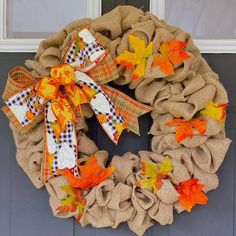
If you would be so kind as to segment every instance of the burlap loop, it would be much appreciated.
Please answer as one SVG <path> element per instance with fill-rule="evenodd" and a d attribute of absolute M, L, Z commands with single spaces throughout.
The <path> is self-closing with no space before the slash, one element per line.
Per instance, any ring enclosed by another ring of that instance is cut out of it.
<path fill-rule="evenodd" d="M 87 134 L 82 133 L 82 134 L 79 139 L 78 142 L 78 149 L 80 153 L 88 156 L 98 151 L 98 149 L 95 143 L 90 139 L 85 135 Z"/>
<path fill-rule="evenodd" d="M 156 204 L 151 207 L 148 211 L 149 216 L 154 220 L 161 224 L 161 225 L 172 224 L 173 220 L 173 204 L 166 204 L 160 201 L 159 200 L 159 204 Z"/>
<path fill-rule="evenodd" d="M 121 222 L 127 222 L 130 229 L 138 235 L 142 235 L 156 221 L 163 225 L 173 223 L 173 208 L 180 212 L 185 209 L 178 203 L 179 195 L 175 188 L 178 184 L 191 178 L 198 178 L 200 183 L 204 185 L 204 193 L 217 188 L 219 182 L 216 173 L 223 161 L 231 141 L 225 137 L 225 124 L 211 118 L 201 115 L 207 125 L 207 131 L 202 137 L 195 129 L 193 138 L 188 137 L 178 144 L 176 140 L 175 131 L 176 127 L 165 125 L 169 121 L 181 117 L 187 120 L 193 119 L 211 101 L 221 104 L 228 102 L 227 94 L 223 86 L 219 81 L 218 75 L 213 72 L 194 44 L 191 36 L 178 27 L 171 26 L 150 13 L 145 13 L 141 10 L 128 6 L 121 6 L 108 13 L 95 19 L 87 19 L 77 20 L 68 25 L 59 32 L 40 43 L 38 52 L 33 60 L 26 60 L 25 65 L 30 69 L 32 74 L 38 77 L 47 76 L 50 71 L 50 67 L 60 64 L 69 45 L 77 30 L 87 27 L 96 35 L 102 45 L 108 49 L 113 60 L 125 50 L 131 50 L 128 38 L 130 34 L 136 35 L 145 41 L 146 45 L 152 41 L 154 54 L 158 52 L 162 43 L 173 40 L 180 40 L 187 43 L 185 49 L 190 56 L 190 58 L 174 66 L 174 74 L 170 76 L 165 75 L 158 67 L 152 67 L 154 56 L 148 58 L 144 77 L 135 81 L 131 80 L 132 70 L 124 72 L 120 69 L 120 77 L 113 82 L 122 85 L 127 84 L 130 89 L 134 89 L 136 99 L 140 102 L 150 104 L 154 108 L 151 115 L 154 121 L 148 134 L 152 135 L 151 147 L 152 151 L 141 151 L 136 155 L 129 152 L 121 156 L 114 156 L 110 164 L 115 167 L 115 171 L 111 177 L 85 194 L 86 202 L 84 213 L 80 220 L 82 227 L 89 224 L 95 227 L 109 227 L 116 228 Z M 43 124 L 42 122 L 22 136 L 13 127 L 13 133 L 17 149 L 16 160 L 37 188 L 44 186 L 41 177 L 41 166 L 43 150 Z M 95 154 L 101 167 L 107 167 L 108 155 L 107 151 L 98 151 L 96 144 L 84 134 L 88 129 L 85 119 L 92 116 L 93 112 L 89 106 L 85 104 L 81 106 L 84 117 L 78 117 L 76 128 L 79 155 L 78 164 L 83 165 L 91 155 Z M 159 165 L 166 155 L 170 158 L 173 168 L 167 179 L 163 179 L 163 185 L 155 194 L 152 189 L 143 189 L 137 186 L 137 180 L 141 179 L 140 166 L 141 161 L 150 161 Z M 79 215 L 77 211 L 72 213 L 62 213 L 57 210 L 66 194 L 60 187 L 68 184 L 65 178 L 60 176 L 51 179 L 45 184 L 50 196 L 49 200 L 53 213 L 57 217 L 66 218 Z"/>
<path fill-rule="evenodd" d="M 134 169 L 138 167 L 139 163 L 139 157 L 131 153 L 127 153 L 122 156 L 114 156 L 112 159 L 111 165 L 113 165 L 114 166 L 116 170 L 114 174 L 115 180 L 116 182 L 120 182 L 124 183 L 127 179 L 128 176 L 133 173 Z"/>
<path fill-rule="evenodd" d="M 38 77 L 42 76 L 46 76 L 49 75 L 49 70 L 50 70 L 49 68 L 45 68 L 40 62 L 33 60 L 28 59 L 28 60 L 25 61 L 25 66 L 31 70 L 32 70 L 31 72 L 34 76 Z"/>
<path fill-rule="evenodd" d="M 231 140 L 230 140 L 226 138 L 224 139 L 210 139 L 208 140 L 203 144 L 198 147 L 191 149 L 192 158 L 198 167 L 205 172 L 210 173 L 215 173 L 223 162 L 225 155 L 229 147 Z"/>
<path fill-rule="evenodd" d="M 155 27 L 154 22 L 150 20 L 146 20 L 148 21 L 143 21 L 136 23 L 132 25 L 131 34 L 135 35 L 139 37 L 144 40 L 147 45 L 150 41 L 152 41 L 154 31 Z"/>
<path fill-rule="evenodd" d="M 108 204 L 108 207 L 113 210 L 124 211 L 130 208 L 131 204 L 130 199 L 132 191 L 132 188 L 129 186 L 125 184 L 119 182 L 114 188 L 112 192 L 112 196 Z"/>
<path fill-rule="evenodd" d="M 105 15 L 100 17 L 93 20 L 91 24 L 91 28 L 95 31 L 101 32 L 102 31 L 109 31 L 111 35 L 111 38 L 114 39 L 123 34 L 123 32 L 130 28 L 132 24 L 136 23 L 140 17 L 140 16 L 144 15 L 143 11 L 132 7 L 127 6 L 125 7 L 118 7 L 111 12 L 110 12 Z"/>
<path fill-rule="evenodd" d="M 148 228 L 150 228 L 154 224 L 151 219 L 152 218 L 145 213 L 146 212 L 136 211 L 134 209 L 131 219 L 127 220 L 129 228 L 135 233 L 139 236 L 142 236 Z"/>
<path fill-rule="evenodd" d="M 43 144 L 43 123 L 42 123 L 27 133 L 22 135 L 13 129 L 13 133 L 17 150 L 16 153 L 16 159 L 18 163 L 23 169 L 30 179 L 36 188 L 40 188 L 44 186 L 44 184 L 42 180 L 41 179 L 41 164 L 42 160 Z"/>
<path fill-rule="evenodd" d="M 61 54 L 59 49 L 55 47 L 50 47 L 46 49 L 42 54 L 39 60 L 39 62 L 41 62 L 43 66 L 47 68 L 47 67 L 51 67 L 55 66 L 59 64 L 61 60 Z"/>
<path fill-rule="evenodd" d="M 97 227 L 106 227 L 111 226 L 109 227 L 115 228 L 121 223 L 128 220 L 132 216 L 133 208 L 129 200 L 131 196 L 132 189 L 128 186 L 124 184 L 119 183 L 115 186 L 114 182 L 110 179 L 108 179 L 100 184 L 87 194 L 86 197 L 87 203 L 86 201 L 85 211 L 81 219 L 80 218 L 80 223 L 84 226 L 88 224 Z"/>

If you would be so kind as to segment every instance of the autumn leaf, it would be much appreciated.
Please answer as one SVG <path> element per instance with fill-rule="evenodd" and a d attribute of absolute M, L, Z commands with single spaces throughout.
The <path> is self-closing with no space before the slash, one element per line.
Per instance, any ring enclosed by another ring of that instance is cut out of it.
<path fill-rule="evenodd" d="M 179 199 L 180 204 L 189 212 L 191 212 L 192 208 L 197 204 L 207 204 L 208 200 L 208 198 L 202 191 L 204 185 L 198 183 L 198 179 L 194 178 L 186 181 L 182 182 L 177 186 L 175 187 L 178 193 L 180 194 Z"/>
<path fill-rule="evenodd" d="M 88 160 L 85 165 L 81 165 L 79 166 L 80 174 L 81 177 L 76 177 L 67 169 L 62 170 L 61 173 L 63 175 L 67 178 L 69 183 L 71 187 L 76 188 L 78 188 L 84 190 L 88 190 L 97 185 L 106 179 L 113 173 L 114 169 L 114 166 L 103 169 L 102 168 L 99 164 L 95 155 L 92 155 Z"/>
<path fill-rule="evenodd" d="M 141 163 L 141 175 L 142 179 L 138 181 L 137 181 L 136 185 L 142 188 L 148 189 L 152 189 L 153 187 L 154 192 L 156 192 L 161 188 L 163 184 L 162 179 L 166 178 L 168 174 L 168 173 L 172 171 L 172 164 L 169 158 L 167 157 L 165 157 L 159 167 L 157 164 L 151 162 L 145 161 Z"/>
<path fill-rule="evenodd" d="M 188 137 L 192 138 L 193 136 L 193 128 L 194 128 L 201 134 L 199 135 L 204 135 L 206 131 L 206 124 L 205 120 L 201 119 L 195 119 L 188 121 L 184 120 L 186 119 L 176 118 L 178 119 L 175 119 L 166 123 L 165 124 L 165 125 L 170 126 L 178 126 L 176 129 L 176 140 L 178 143 Z"/>
<path fill-rule="evenodd" d="M 220 121 L 218 122 L 222 122 L 224 121 L 226 116 L 226 112 L 227 104 L 221 104 L 215 103 L 211 101 L 212 102 L 209 102 L 207 106 L 200 112 L 200 114 L 205 115 L 211 118 Z"/>
<path fill-rule="evenodd" d="M 131 47 L 134 51 L 134 52 L 125 51 L 116 58 L 116 63 L 121 65 L 122 67 L 126 67 L 126 71 L 127 71 L 131 70 L 134 66 L 134 70 L 131 79 L 134 80 L 138 79 L 144 76 L 147 59 L 149 57 L 152 55 L 153 45 L 152 41 L 149 43 L 147 47 L 145 47 L 145 41 L 133 35 L 129 35 L 129 40 Z"/>
<path fill-rule="evenodd" d="M 61 186 L 61 189 L 67 193 L 67 197 L 63 200 L 62 199 L 61 204 L 56 210 L 59 212 L 67 213 L 71 212 L 75 212 L 78 208 L 78 214 L 76 218 L 79 221 L 84 211 L 85 203 L 86 205 L 86 200 L 83 196 L 80 190 L 73 188 L 70 186 Z"/>
<path fill-rule="evenodd" d="M 191 57 L 190 56 L 185 50 L 184 52 L 184 48 L 186 45 L 186 43 L 182 41 L 176 40 L 172 40 L 174 41 L 166 42 L 162 43 L 160 47 L 159 51 L 160 52 L 155 55 L 152 66 L 154 67 L 156 66 L 160 66 L 160 70 L 168 76 L 175 74 L 174 73 L 174 66 L 180 63 L 184 60 Z"/>

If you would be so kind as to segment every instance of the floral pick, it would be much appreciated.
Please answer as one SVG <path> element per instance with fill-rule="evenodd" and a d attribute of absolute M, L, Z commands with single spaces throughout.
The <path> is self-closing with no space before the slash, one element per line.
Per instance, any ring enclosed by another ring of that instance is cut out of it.
<path fill-rule="evenodd" d="M 175 187 L 178 193 L 180 194 L 179 199 L 180 204 L 189 212 L 191 212 L 192 208 L 197 204 L 207 204 L 208 200 L 208 198 L 202 191 L 204 185 L 198 183 L 198 179 L 194 178 L 186 181 L 182 182 L 177 186 Z"/>
<path fill-rule="evenodd" d="M 200 112 L 203 115 L 205 115 L 211 118 L 218 120 L 219 122 L 223 122 L 224 121 L 226 116 L 226 112 L 227 104 L 221 104 L 215 103 L 212 101 L 210 102 L 209 102 L 207 106 Z"/>
<path fill-rule="evenodd" d="M 168 76 L 175 74 L 174 73 L 174 66 L 180 63 L 184 60 L 191 57 L 190 56 L 185 50 L 184 52 L 184 48 L 186 45 L 186 43 L 182 41 L 176 40 L 172 40 L 174 41 L 166 42 L 162 43 L 160 47 L 159 51 L 160 52 L 155 55 L 152 66 L 154 67 L 156 66 L 160 66 L 160 70 Z"/>
<path fill-rule="evenodd" d="M 83 214 L 86 201 L 86 200 L 83 196 L 80 190 L 73 188 L 69 186 L 61 186 L 61 189 L 67 193 L 67 197 L 63 200 L 61 201 L 61 205 L 56 209 L 57 211 L 67 213 L 71 212 L 75 212 L 78 208 L 78 215 L 76 219 L 77 219 L 78 222 Z"/>
<path fill-rule="evenodd" d="M 162 179 L 166 178 L 167 174 L 172 171 L 172 164 L 169 158 L 167 157 L 165 157 L 159 167 L 157 164 L 151 162 L 145 161 L 141 163 L 142 179 L 139 181 L 137 181 L 136 185 L 142 188 L 149 189 L 153 188 L 154 192 L 156 192 L 161 188 L 163 184 Z"/>
<path fill-rule="evenodd" d="M 81 177 L 76 177 L 71 173 L 69 169 L 65 169 L 61 171 L 61 174 L 65 176 L 68 180 L 70 186 L 74 188 L 78 188 L 82 190 L 89 190 L 93 187 L 97 185 L 106 179 L 112 174 L 114 170 L 113 166 L 103 169 L 102 168 L 99 164 L 95 155 L 92 155 L 88 160 L 85 165 L 80 165 L 79 168 Z"/>
<path fill-rule="evenodd" d="M 144 76 L 147 58 L 151 56 L 153 48 L 153 44 L 151 41 L 146 48 L 145 46 L 145 42 L 141 39 L 132 35 L 129 35 L 129 40 L 131 47 L 134 51 L 134 52 L 125 51 L 116 58 L 116 63 L 121 65 L 122 67 L 126 67 L 126 71 L 130 71 L 134 66 L 135 68 L 131 77 L 132 81 L 140 78 Z"/>
<path fill-rule="evenodd" d="M 194 128 L 202 135 L 204 135 L 206 131 L 206 124 L 205 120 L 199 118 L 188 121 L 184 120 L 186 119 L 176 118 L 178 119 L 175 119 L 166 123 L 165 124 L 165 125 L 170 126 L 178 126 L 176 129 L 176 140 L 178 143 L 188 137 L 192 138 L 193 136 L 193 128 Z"/>

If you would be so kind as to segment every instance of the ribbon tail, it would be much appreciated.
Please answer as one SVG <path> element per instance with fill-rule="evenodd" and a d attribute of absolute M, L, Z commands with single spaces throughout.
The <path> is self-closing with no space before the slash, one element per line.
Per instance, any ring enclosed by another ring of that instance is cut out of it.
<path fill-rule="evenodd" d="M 60 175 L 62 169 L 69 169 L 72 174 L 78 177 L 78 168 L 77 164 L 78 152 L 78 148 L 74 122 L 69 121 L 66 125 L 66 130 L 61 132 L 59 127 L 57 127 L 58 123 L 56 122 L 56 118 L 52 111 L 52 102 L 48 101 L 45 107 L 44 117 L 45 115 L 44 123 L 44 149 L 42 165 L 42 179 L 45 183 L 48 179 L 53 176 Z"/>
<path fill-rule="evenodd" d="M 95 114 L 100 124 L 104 130 L 110 138 L 115 144 L 117 144 L 120 136 L 124 129 L 126 129 L 126 125 L 122 116 L 117 108 L 114 104 L 104 92 L 99 84 L 98 84 L 91 78 L 87 75 L 81 72 L 77 71 L 74 73 L 76 74 L 77 82 L 81 87 L 82 89 L 89 99 L 89 103 Z"/>
<path fill-rule="evenodd" d="M 140 103 L 131 98 L 120 91 L 106 85 L 102 85 L 103 90 L 108 96 L 115 105 L 115 106 L 119 108 L 122 115 L 128 127 L 128 130 L 138 135 L 140 135 L 138 117 L 145 114 L 146 113 L 150 112 L 153 108 L 149 106 Z"/>

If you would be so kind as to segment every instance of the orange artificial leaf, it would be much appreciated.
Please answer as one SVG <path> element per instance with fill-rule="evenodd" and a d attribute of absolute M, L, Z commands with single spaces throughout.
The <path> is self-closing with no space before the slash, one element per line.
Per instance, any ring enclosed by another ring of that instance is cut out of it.
<path fill-rule="evenodd" d="M 63 175 L 68 179 L 70 186 L 74 188 L 78 188 L 84 190 L 88 190 L 97 185 L 106 179 L 113 173 L 114 169 L 114 166 L 103 169 L 102 168 L 99 164 L 95 155 L 92 155 L 88 160 L 85 165 L 81 165 L 79 166 L 80 174 L 81 177 L 76 177 L 67 169 L 62 170 L 61 173 Z"/>
<path fill-rule="evenodd" d="M 173 75 L 174 73 L 174 66 L 175 66 L 180 63 L 184 60 L 190 58 L 190 55 L 185 51 L 184 50 L 185 45 L 186 47 L 186 43 L 182 41 L 177 40 L 173 40 L 173 41 L 162 43 L 160 47 L 159 51 L 160 52 L 155 55 L 152 66 L 154 67 L 156 66 L 160 66 L 160 70 L 168 76 Z"/>
<path fill-rule="evenodd" d="M 142 188 L 149 189 L 153 189 L 154 192 L 156 192 L 161 188 L 163 184 L 162 179 L 166 178 L 167 176 L 172 170 L 173 169 L 172 164 L 169 158 L 167 157 L 165 157 L 159 167 L 157 164 L 150 162 L 147 161 L 141 162 L 141 173 L 142 179 L 138 181 L 137 181 L 136 185 Z"/>
<path fill-rule="evenodd" d="M 226 112 L 227 104 L 221 104 L 215 103 L 211 101 L 212 102 L 209 102 L 207 106 L 200 112 L 203 115 L 205 115 L 211 118 L 220 121 L 218 122 L 222 122 L 224 121 L 226 116 Z"/>
<path fill-rule="evenodd" d="M 129 40 L 131 47 L 134 51 L 134 52 L 125 51 L 116 58 L 116 63 L 122 66 L 122 67 L 126 67 L 126 71 L 127 71 L 131 70 L 134 66 L 134 70 L 131 79 L 134 80 L 138 79 L 144 76 L 147 59 L 149 57 L 152 55 L 153 46 L 152 42 L 149 43 L 147 47 L 145 47 L 145 41 L 135 36 L 131 35 L 129 35 Z"/>
<path fill-rule="evenodd" d="M 192 208 L 197 204 L 207 204 L 208 200 L 208 198 L 202 191 L 204 185 L 198 183 L 198 179 L 194 178 L 186 181 L 182 182 L 177 186 L 175 187 L 178 193 L 180 194 L 179 199 L 180 204 L 189 212 L 191 212 Z"/>
<path fill-rule="evenodd" d="M 63 213 L 75 212 L 78 208 L 78 215 L 76 219 L 79 221 L 84 211 L 85 203 L 86 205 L 86 200 L 83 196 L 80 190 L 73 188 L 70 186 L 61 186 L 61 189 L 67 193 L 67 197 L 63 200 L 62 199 L 61 204 L 56 210 Z"/>
<path fill-rule="evenodd" d="M 184 120 L 186 119 L 176 118 L 178 119 L 175 119 L 166 123 L 165 124 L 165 125 L 170 126 L 178 126 L 176 129 L 176 140 L 178 143 L 188 137 L 192 138 L 193 136 L 193 128 L 194 128 L 201 134 L 199 135 L 204 135 L 206 131 L 206 127 L 207 128 L 205 120 L 201 119 L 195 119 L 188 121 Z"/>

